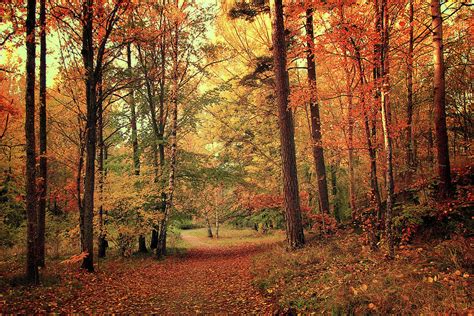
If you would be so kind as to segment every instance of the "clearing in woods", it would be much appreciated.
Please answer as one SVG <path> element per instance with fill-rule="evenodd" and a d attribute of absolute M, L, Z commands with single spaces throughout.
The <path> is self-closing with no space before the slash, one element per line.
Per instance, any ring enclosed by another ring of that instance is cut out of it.
<path fill-rule="evenodd" d="M 78 271 L 77 266 L 55 263 L 50 265 L 45 272 L 45 279 L 42 285 L 36 288 L 29 288 L 18 285 L 5 292 L 6 276 L 2 276 L 1 288 L 3 295 L 0 299 L 1 311 L 5 313 L 31 312 L 82 312 L 93 313 L 112 312 L 123 313 L 127 312 L 184 313 L 241 313 L 246 312 L 262 314 L 270 313 L 274 308 L 273 303 L 266 298 L 252 285 L 251 266 L 253 256 L 266 250 L 283 237 L 280 233 L 259 238 L 250 230 L 222 230 L 219 240 L 206 238 L 204 229 L 182 231 L 182 243 L 187 250 L 180 254 L 171 255 L 161 262 L 151 257 L 128 259 L 115 258 L 103 261 L 95 274 Z M 18 265 L 18 275 L 23 271 Z"/>

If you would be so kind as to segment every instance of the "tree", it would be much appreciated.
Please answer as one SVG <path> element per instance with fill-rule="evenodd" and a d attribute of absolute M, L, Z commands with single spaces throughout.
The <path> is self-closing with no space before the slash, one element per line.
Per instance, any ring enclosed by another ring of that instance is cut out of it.
<path fill-rule="evenodd" d="M 95 166 L 97 137 L 96 133 L 97 129 L 98 100 L 97 95 L 97 88 L 103 72 L 103 66 L 106 50 L 106 45 L 115 25 L 119 18 L 118 9 L 126 10 L 127 6 L 120 0 L 116 1 L 106 19 L 106 23 L 100 35 L 98 46 L 97 53 L 94 52 L 94 9 L 95 5 L 93 0 L 85 0 L 82 4 L 82 13 L 81 17 L 82 23 L 82 54 L 85 73 L 86 109 L 86 131 L 85 144 L 86 152 L 84 190 L 83 212 L 80 217 L 82 251 L 88 255 L 83 258 L 82 268 L 92 272 L 94 271 L 93 258 L 93 228 L 94 206 L 95 176 Z M 99 10 L 102 10 L 103 3 L 98 2 Z"/>
<path fill-rule="evenodd" d="M 406 133 L 406 162 L 407 176 L 411 177 L 415 167 L 415 161 L 413 145 L 412 127 L 413 117 L 413 70 L 414 48 L 414 0 L 409 0 L 409 37 L 407 57 L 407 97 L 406 118 L 407 122 Z"/>
<path fill-rule="evenodd" d="M 98 105 L 98 118 L 97 123 L 98 133 L 98 165 L 99 187 L 99 194 L 101 202 L 99 208 L 99 225 L 98 248 L 98 257 L 102 258 L 106 256 L 106 250 L 108 246 L 108 243 L 104 227 L 104 206 L 103 208 L 104 200 L 103 202 L 104 194 L 104 184 L 105 172 L 104 168 L 105 152 L 106 151 L 104 137 L 104 118 L 103 81 L 102 76 L 99 78 L 98 89 L 98 96 L 99 100 Z"/>
<path fill-rule="evenodd" d="M 433 104 L 435 113 L 434 122 L 435 120 L 436 140 L 437 158 L 438 176 L 440 181 L 439 190 L 440 196 L 443 198 L 450 196 L 452 189 L 450 167 L 448 139 L 446 120 L 445 72 L 443 50 L 443 27 L 440 0 L 431 0 L 432 27 L 433 33 L 433 50 L 434 72 L 433 82 L 434 96 Z"/>
<path fill-rule="evenodd" d="M 388 246 L 388 256 L 393 259 L 394 255 L 394 244 L 392 228 L 392 216 L 394 200 L 393 156 L 392 141 L 391 110 L 390 97 L 390 82 L 389 77 L 390 73 L 389 66 L 389 9 L 387 0 L 382 0 L 380 8 L 380 17 L 382 22 L 381 35 L 381 49 L 380 60 L 382 80 L 381 99 L 380 98 L 381 104 L 382 122 L 384 138 L 384 145 L 386 157 L 386 186 L 387 194 L 386 201 L 385 224 L 385 229 Z"/>
<path fill-rule="evenodd" d="M 128 92 L 129 94 L 128 102 L 130 109 L 130 115 L 131 137 L 133 153 L 133 163 L 134 173 L 136 176 L 140 175 L 140 156 L 138 140 L 137 127 L 137 118 L 136 109 L 133 86 L 131 86 Z M 127 70 L 130 82 L 132 82 L 132 62 L 131 43 L 127 43 Z M 144 235 L 140 235 L 138 240 L 139 244 L 139 250 L 137 251 L 144 253 L 148 252 L 146 245 L 146 240 Z"/>
<path fill-rule="evenodd" d="M 46 90 L 46 0 L 40 0 L 40 41 L 41 45 L 40 52 L 40 108 L 39 112 L 40 116 L 39 136 L 40 146 L 40 157 L 39 174 L 40 178 L 38 190 L 39 195 L 38 212 L 38 266 L 45 267 L 45 223 L 47 191 L 48 190 L 47 181 L 47 129 Z"/>
<path fill-rule="evenodd" d="M 275 77 L 275 91 L 277 98 L 281 148 L 280 149 L 282 164 L 284 201 L 284 205 L 286 224 L 286 231 L 288 246 L 292 249 L 301 248 L 304 244 L 304 239 L 299 198 L 295 148 L 293 118 L 291 110 L 288 108 L 289 86 L 289 81 L 287 69 L 286 47 L 282 0 L 274 0 L 272 8 L 272 20 L 273 58 Z"/>
<path fill-rule="evenodd" d="M 161 187 L 163 184 L 163 179 L 165 164 L 165 129 L 168 117 L 169 107 L 166 101 L 166 77 L 167 73 L 166 64 L 167 53 L 168 17 L 167 6 L 163 4 L 158 6 L 147 6 L 138 9 L 143 11 L 137 11 L 133 21 L 141 25 L 143 33 L 136 41 L 138 64 L 143 76 L 142 81 L 142 87 L 146 91 L 142 93 L 147 103 L 150 122 L 152 129 L 151 139 L 152 160 L 156 185 Z M 152 229 L 150 244 L 150 249 L 156 249 L 158 241 L 158 227 Z M 148 12 L 152 12 L 153 18 L 151 18 L 144 13 Z M 133 122 L 133 116 L 134 106 L 130 105 L 132 112 L 131 118 Z M 139 243 L 139 247 L 143 247 L 143 237 Z M 133 127 L 132 122 L 132 143 L 134 138 Z M 161 203 L 157 203 L 157 210 L 161 208 Z M 134 158 L 135 166 L 137 160 Z"/>
<path fill-rule="evenodd" d="M 35 117 L 35 57 L 36 53 L 35 30 L 36 0 L 28 0 L 27 5 L 26 34 L 26 49 L 27 53 L 26 60 L 26 88 L 25 103 L 26 107 L 25 118 L 26 154 L 26 199 L 27 221 L 27 246 L 26 269 L 26 280 L 32 283 L 38 283 L 39 279 L 37 258 L 38 254 L 37 247 L 38 220 L 37 213 L 36 167 Z"/>
<path fill-rule="evenodd" d="M 313 9 L 309 7 L 306 11 L 306 25 L 305 23 L 308 50 L 306 55 L 307 65 L 307 73 L 310 91 L 311 136 L 313 147 L 313 157 L 316 171 L 318 187 L 318 191 L 322 213 L 329 213 L 329 201 L 326 174 L 326 168 L 324 158 L 324 151 L 322 145 L 321 123 L 320 120 L 319 106 L 316 93 L 317 89 L 316 84 L 316 65 L 313 52 L 314 46 L 313 13 Z"/>
<path fill-rule="evenodd" d="M 177 140 L 178 118 L 178 104 L 179 82 L 179 19 L 178 16 L 174 18 L 173 25 L 174 35 L 172 38 L 172 50 L 173 70 L 172 75 L 173 83 L 173 89 L 171 97 L 171 133 L 170 137 L 171 147 L 170 166 L 166 207 L 164 211 L 164 217 L 161 222 L 158 237 L 158 242 L 156 250 L 156 256 L 159 258 L 166 255 L 166 244 L 167 228 L 170 212 L 173 206 L 173 199 L 175 188 L 175 181 L 177 158 Z M 176 14 L 179 12 L 178 1 L 176 1 L 175 6 Z"/>
<path fill-rule="evenodd" d="M 91 272 L 94 271 L 93 258 L 93 225 L 95 178 L 96 137 L 97 108 L 96 101 L 96 77 L 94 73 L 93 19 L 94 11 L 93 9 L 94 5 L 93 0 L 85 0 L 83 3 L 83 10 L 82 14 L 83 24 L 82 47 L 83 61 L 86 74 L 85 82 L 87 106 L 86 143 L 86 170 L 84 186 L 84 193 L 83 212 L 81 215 L 81 237 L 82 251 L 88 253 L 84 259 L 81 267 Z"/>

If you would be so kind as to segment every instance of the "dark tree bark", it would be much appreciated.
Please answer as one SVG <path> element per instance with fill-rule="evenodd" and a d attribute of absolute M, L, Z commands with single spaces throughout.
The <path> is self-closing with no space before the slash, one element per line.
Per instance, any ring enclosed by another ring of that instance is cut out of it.
<path fill-rule="evenodd" d="M 219 230 L 220 226 L 219 213 L 217 208 L 216 207 L 215 214 L 215 237 L 216 239 L 219 238 Z"/>
<path fill-rule="evenodd" d="M 432 120 L 433 122 L 433 106 L 430 106 L 428 115 L 429 119 L 429 126 L 427 134 L 427 159 L 429 163 L 429 167 L 431 171 L 432 170 L 434 161 L 434 156 L 433 152 L 434 142 Z"/>
<path fill-rule="evenodd" d="M 163 32 L 160 50 L 161 62 L 161 76 L 159 82 L 160 89 L 159 100 L 159 106 L 160 104 L 159 113 L 159 132 L 157 136 L 160 141 L 158 145 L 158 149 L 155 157 L 157 169 L 158 171 L 158 154 L 159 156 L 159 167 L 161 175 L 164 171 L 165 161 L 165 155 L 164 132 L 167 118 L 165 114 L 165 100 L 166 66 L 166 41 L 167 23 L 164 22 L 165 17 L 162 11 L 161 19 L 163 28 Z M 151 246 L 150 244 L 151 249 L 156 249 L 158 244 L 158 230 L 154 229 L 152 232 Z M 163 214 L 166 209 L 166 203 L 162 209 Z M 161 194 L 165 194 L 164 192 Z M 155 149 L 156 152 L 156 146 Z"/>
<path fill-rule="evenodd" d="M 368 152 L 370 160 L 370 177 L 371 199 L 374 204 L 375 204 L 377 217 L 377 221 L 381 220 L 382 207 L 380 195 L 378 185 L 377 175 L 376 158 L 376 152 L 374 146 L 372 142 L 372 138 L 369 119 L 369 111 L 366 106 L 365 87 L 366 81 L 364 68 L 362 62 L 362 58 L 360 53 L 360 49 L 358 45 L 357 46 L 355 42 L 351 37 L 351 42 L 353 46 L 355 53 L 359 75 L 359 80 L 362 92 L 361 93 L 361 103 L 364 110 L 363 112 L 364 116 L 364 127 L 365 133 Z M 378 240 L 374 243 L 377 244 Z"/>
<path fill-rule="evenodd" d="M 158 242 L 158 231 L 157 229 L 153 229 L 152 232 L 150 244 L 150 249 L 156 249 Z"/>
<path fill-rule="evenodd" d="M 372 219 L 373 227 L 371 233 L 371 247 L 374 251 L 378 249 L 378 244 L 380 240 L 382 231 L 382 204 L 380 192 L 378 185 L 377 170 L 377 120 L 378 106 L 367 108 L 364 114 L 364 125 L 367 141 L 370 160 L 370 171 L 371 197 L 375 205 L 376 216 Z M 382 41 L 380 40 L 374 43 L 373 50 L 373 62 L 372 73 L 374 85 L 374 104 L 380 104 L 381 87 L 380 87 L 382 51 Z M 375 31 L 381 38 L 382 30 L 382 21 L 380 4 L 380 0 L 374 0 L 375 18 Z M 361 62 L 359 64 L 361 67 Z"/>
<path fill-rule="evenodd" d="M 37 214 L 36 169 L 36 155 L 35 132 L 35 57 L 36 53 L 35 30 L 36 0 L 28 0 L 27 5 L 26 34 L 26 49 L 27 53 L 26 64 L 26 88 L 25 103 L 26 107 L 25 116 L 26 161 L 26 200 L 27 222 L 27 246 L 26 269 L 26 281 L 33 283 L 38 283 L 39 279 L 37 259 L 37 225 L 38 221 Z"/>
<path fill-rule="evenodd" d="M 106 238 L 106 231 L 104 228 L 105 224 L 104 220 L 103 197 L 103 189 L 105 177 L 104 163 L 105 153 L 105 148 L 103 132 L 104 126 L 104 122 L 103 124 L 104 117 L 102 77 L 100 76 L 98 86 L 98 95 L 99 99 L 98 106 L 98 143 L 99 147 L 98 154 L 99 155 L 98 160 L 99 189 L 101 204 L 99 208 L 99 225 L 98 248 L 98 257 L 103 259 L 106 255 L 106 250 L 108 246 L 108 242 Z"/>
<path fill-rule="evenodd" d="M 85 73 L 86 105 L 87 105 L 86 116 L 85 146 L 86 152 L 83 209 L 81 216 L 81 233 L 82 249 L 87 255 L 83 260 L 81 267 L 91 272 L 94 272 L 93 257 L 93 228 L 94 206 L 95 180 L 95 165 L 97 141 L 97 124 L 98 102 L 102 102 L 102 97 L 97 99 L 97 88 L 101 81 L 103 70 L 104 56 L 106 52 L 106 44 L 118 18 L 118 10 L 126 10 L 127 6 L 120 0 L 115 3 L 113 8 L 107 18 L 108 22 L 105 26 L 105 32 L 97 46 L 97 54 L 95 57 L 94 48 L 94 30 L 93 26 L 94 12 L 94 0 L 84 0 L 82 11 L 82 54 Z M 98 8 L 101 13 L 102 8 Z M 94 63 L 94 56 L 96 59 Z"/>
<path fill-rule="evenodd" d="M 432 27 L 433 33 L 433 46 L 434 76 L 433 82 L 434 90 L 434 117 L 436 136 L 437 162 L 438 174 L 440 182 L 439 189 L 439 193 L 442 198 L 450 197 L 452 191 L 449 154 L 448 139 L 446 120 L 445 79 L 445 72 L 443 52 L 443 36 L 442 17 L 440 5 L 440 0 L 431 0 Z"/>
<path fill-rule="evenodd" d="M 207 230 L 207 234 L 209 238 L 213 238 L 212 228 L 208 215 L 206 215 L 206 220 Z"/>
<path fill-rule="evenodd" d="M 139 242 L 138 252 L 143 253 L 148 253 L 148 250 L 146 244 L 146 240 L 144 235 L 140 235 L 139 238 L 138 242 Z"/>
<path fill-rule="evenodd" d="M 351 215 L 352 219 L 355 219 L 356 212 L 355 191 L 355 185 L 354 162 L 354 123 L 353 94 L 351 84 L 350 75 L 350 71 L 346 70 L 346 90 L 348 106 L 347 120 L 348 128 L 348 158 L 349 180 L 349 205 L 351 209 Z"/>
<path fill-rule="evenodd" d="M 411 177 L 415 170 L 415 161 L 414 157 L 412 129 L 413 113 L 413 76 L 414 32 L 413 24 L 414 18 L 414 6 L 413 1 L 415 0 L 410 0 L 409 7 L 409 21 L 410 25 L 409 30 L 409 40 L 407 62 L 407 99 L 406 118 L 407 122 L 406 133 L 406 167 L 408 180 L 411 181 Z"/>
<path fill-rule="evenodd" d="M 146 51 L 143 53 L 139 42 L 137 45 L 139 61 L 144 75 L 147 99 L 150 111 L 151 123 L 153 130 L 154 138 L 152 142 L 153 163 L 154 173 L 154 182 L 159 183 L 159 178 L 163 176 L 165 161 L 165 152 L 164 133 L 167 116 L 167 111 L 165 111 L 165 90 L 166 68 L 166 45 L 167 23 L 163 8 L 159 11 L 160 17 L 160 26 L 163 30 L 160 38 L 161 42 L 159 46 L 159 54 L 160 58 L 159 62 L 161 67 L 160 72 L 159 85 L 160 91 L 158 95 L 159 105 L 158 114 L 157 112 L 155 102 L 155 92 L 152 85 L 153 78 L 150 78 L 149 74 L 150 72 L 147 65 L 147 56 Z M 159 227 L 155 227 L 152 231 L 150 246 L 151 249 L 156 249 L 158 241 Z M 158 64 L 158 61 L 154 60 L 152 62 L 153 65 Z M 151 55 L 156 56 L 156 54 Z"/>
<path fill-rule="evenodd" d="M 133 160 L 134 174 L 138 176 L 140 173 L 140 157 L 137 130 L 137 120 L 133 86 L 129 90 L 129 98 L 128 102 L 130 107 L 131 113 L 131 118 L 130 122 L 131 126 L 131 131 L 133 154 Z M 131 83 L 132 73 L 131 47 L 130 42 L 127 46 L 127 69 L 129 78 Z M 138 251 L 142 253 L 146 253 L 148 252 L 146 244 L 146 240 L 144 235 L 140 235 L 138 239 L 139 248 Z"/>
<path fill-rule="evenodd" d="M 83 27 L 82 50 L 84 66 L 86 73 L 86 77 L 85 81 L 86 87 L 87 119 L 86 126 L 86 150 L 84 194 L 82 225 L 83 230 L 82 251 L 88 254 L 83 260 L 82 267 L 90 272 L 94 272 L 93 257 L 93 222 L 94 200 L 95 170 L 96 148 L 96 130 L 97 116 L 96 93 L 96 82 L 94 74 L 93 27 L 93 0 L 85 0 L 83 4 Z"/>
<path fill-rule="evenodd" d="M 353 82 L 352 71 L 354 67 L 349 60 L 349 49 L 347 43 L 344 43 L 343 48 L 344 56 L 345 87 L 345 91 L 347 100 L 348 111 L 347 109 L 347 136 L 346 140 L 347 142 L 348 160 L 349 182 L 349 205 L 351 209 L 351 218 L 354 220 L 356 216 L 355 180 L 354 163 L 355 158 L 354 151 L 354 127 L 355 123 L 353 101 L 353 89 L 352 84 Z M 340 9 L 340 21 L 341 25 L 345 25 L 346 23 L 344 15 L 344 6 L 341 2 Z M 345 31 L 348 31 L 347 26 L 344 26 Z M 353 41 L 351 37 L 349 37 L 349 41 Z"/>
<path fill-rule="evenodd" d="M 77 202 L 79 213 L 80 232 L 81 246 L 82 248 L 83 240 L 83 222 L 84 224 L 83 218 L 84 212 L 81 186 L 82 188 L 82 176 L 84 165 L 84 155 L 85 151 L 84 134 L 81 127 L 79 129 L 79 140 L 78 161 L 76 179 L 76 186 Z M 77 119 L 80 125 L 82 120 L 79 113 Z"/>
<path fill-rule="evenodd" d="M 314 47 L 313 11 L 312 9 L 306 9 L 306 23 L 305 25 L 307 38 L 307 46 L 308 48 L 306 56 L 308 81 L 311 95 L 310 100 L 311 128 L 311 133 L 313 156 L 317 178 L 318 188 L 318 192 L 322 213 L 329 213 L 329 202 L 324 155 L 324 151 L 322 145 L 322 139 L 319 106 L 316 93 L 317 89 L 316 84 L 316 65 L 313 51 Z"/>
<path fill-rule="evenodd" d="M 341 222 L 340 209 L 337 197 L 338 192 L 337 185 L 337 168 L 336 166 L 331 164 L 330 166 L 331 180 L 332 193 L 333 203 L 333 213 L 335 218 L 337 222 Z"/>
<path fill-rule="evenodd" d="M 39 96 L 40 96 L 39 123 L 39 138 L 40 144 L 39 148 L 40 152 L 39 175 L 41 179 L 38 190 L 39 194 L 38 221 L 38 266 L 43 267 L 45 266 L 45 216 L 46 212 L 47 180 L 47 129 L 46 90 L 46 0 L 40 0 L 40 72 L 40 79 L 39 83 L 40 87 Z"/>
<path fill-rule="evenodd" d="M 294 130 L 292 112 L 288 107 L 289 85 L 289 81 L 287 69 L 286 47 L 282 0 L 274 0 L 274 6 L 272 6 L 272 19 L 273 59 L 275 75 L 275 90 L 277 97 L 280 135 L 283 182 L 284 206 L 285 212 L 287 241 L 289 248 L 294 249 L 304 246 L 304 238 L 301 215 L 297 174 L 294 135 Z"/>

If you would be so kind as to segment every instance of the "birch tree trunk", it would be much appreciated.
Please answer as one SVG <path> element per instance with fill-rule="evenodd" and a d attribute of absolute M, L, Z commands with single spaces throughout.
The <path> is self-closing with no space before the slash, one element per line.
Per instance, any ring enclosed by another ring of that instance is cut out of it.
<path fill-rule="evenodd" d="M 134 96 L 134 90 L 132 86 L 129 90 L 129 97 L 128 102 L 130 107 L 131 115 L 130 121 L 133 153 L 133 162 L 135 176 L 140 174 L 140 157 L 138 140 L 137 131 L 137 123 L 136 110 Z M 132 71 L 131 48 L 131 44 L 127 44 L 127 69 L 130 82 L 131 81 L 132 75 Z"/>
<path fill-rule="evenodd" d="M 393 196 L 394 190 L 393 167 L 392 135 L 391 137 L 391 108 L 389 95 L 390 91 L 390 81 L 389 77 L 390 73 L 389 68 L 389 60 L 388 56 L 389 46 L 389 16 L 387 0 L 382 0 L 381 15 L 382 13 L 382 50 L 381 54 L 382 76 L 381 107 L 383 132 L 384 136 L 384 143 L 386 158 L 386 186 L 387 194 L 385 220 L 385 228 L 388 247 L 388 258 L 394 258 L 394 245 L 392 229 Z"/>
<path fill-rule="evenodd" d="M 166 246 L 167 226 L 170 212 L 173 206 L 173 197 L 175 186 L 175 180 L 177 157 L 177 131 L 178 109 L 179 76 L 178 70 L 179 66 L 178 53 L 179 45 L 179 26 L 178 21 L 174 21 L 174 31 L 175 35 L 173 39 L 173 87 L 171 105 L 171 130 L 170 141 L 171 145 L 170 164 L 170 169 L 168 187 L 168 193 L 166 203 L 166 208 L 164 211 L 164 217 L 161 223 L 159 231 L 158 242 L 156 250 L 156 256 L 159 258 L 166 255 Z M 177 2 L 175 6 L 178 6 Z"/>

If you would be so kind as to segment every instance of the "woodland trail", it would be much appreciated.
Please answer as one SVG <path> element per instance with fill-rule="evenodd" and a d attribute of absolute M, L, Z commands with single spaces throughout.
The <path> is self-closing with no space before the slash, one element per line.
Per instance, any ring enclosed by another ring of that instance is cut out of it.
<path fill-rule="evenodd" d="M 196 249 L 203 248 L 207 248 L 212 247 L 211 245 L 202 241 L 199 237 L 183 232 L 181 235 L 181 238 L 193 248 L 198 248 Z"/>
<path fill-rule="evenodd" d="M 162 261 L 157 261 L 153 258 L 117 259 L 106 261 L 95 274 L 67 270 L 61 273 L 61 284 L 51 287 L 39 287 L 11 296 L 4 297 L 6 305 L 0 308 L 1 312 L 43 312 L 128 313 L 191 314 L 250 314 L 271 314 L 274 308 L 272 303 L 252 285 L 252 277 L 250 272 L 252 256 L 265 250 L 265 245 L 250 244 L 227 247 L 223 246 L 205 247 L 197 239 L 185 237 L 183 239 L 194 246 L 184 254 L 171 256 Z"/>

